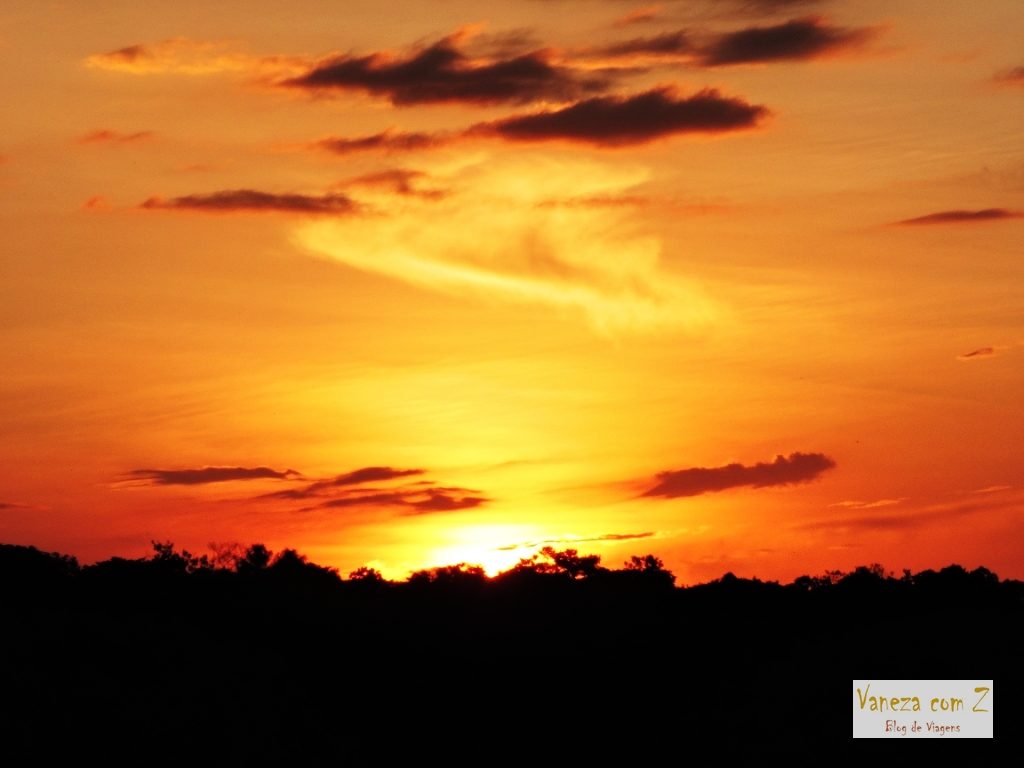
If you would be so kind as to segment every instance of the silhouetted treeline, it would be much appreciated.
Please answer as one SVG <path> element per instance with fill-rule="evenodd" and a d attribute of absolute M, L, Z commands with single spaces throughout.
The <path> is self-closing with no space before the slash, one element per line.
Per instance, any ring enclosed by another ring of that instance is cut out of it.
<path fill-rule="evenodd" d="M 153 556 L 140 560 L 116 558 L 83 567 L 72 557 L 0 544 L 0 600 L 4 621 L 0 644 L 0 690 L 4 697 L 4 745 L 17 753 L 62 745 L 81 754 L 155 749 L 223 761 L 329 759 L 335 764 L 386 764 L 415 739 L 424 758 L 490 764 L 466 751 L 476 739 L 551 741 L 584 749 L 604 741 L 627 742 L 635 756 L 687 755 L 689 743 L 715 739 L 720 753 L 782 753 L 814 755 L 831 744 L 850 746 L 850 679 L 996 679 L 1003 716 L 1013 712 L 1021 678 L 1024 583 L 957 566 L 895 576 L 876 565 L 799 578 L 786 585 L 732 576 L 683 589 L 655 556 L 633 557 L 618 569 L 603 568 L 599 557 L 548 548 L 494 578 L 466 564 L 415 572 L 405 582 L 391 582 L 365 567 L 344 578 L 289 549 L 275 554 L 262 545 L 215 547 L 212 555 L 199 556 L 156 542 Z M 383 726 L 393 738 L 376 737 Z"/>

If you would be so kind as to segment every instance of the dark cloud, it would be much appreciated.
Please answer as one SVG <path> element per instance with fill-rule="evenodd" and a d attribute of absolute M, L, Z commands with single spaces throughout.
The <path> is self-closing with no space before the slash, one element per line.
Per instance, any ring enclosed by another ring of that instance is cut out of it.
<path fill-rule="evenodd" d="M 153 197 L 143 202 L 140 207 L 150 209 L 192 210 L 214 212 L 281 212 L 311 214 L 343 214 L 356 212 L 359 206 L 347 195 L 337 193 L 324 195 L 278 194 L 246 189 L 235 189 L 202 194 L 196 194 L 166 199 Z"/>
<path fill-rule="evenodd" d="M 700 58 L 701 63 L 708 66 L 718 66 L 757 62 L 811 59 L 839 50 L 862 44 L 874 34 L 873 30 L 865 28 L 853 29 L 835 27 L 816 17 L 788 21 L 778 25 L 762 27 L 753 27 L 722 35 L 703 49 Z"/>
<path fill-rule="evenodd" d="M 993 79 L 998 84 L 1011 86 L 1024 87 L 1024 66 L 1017 66 L 996 74 Z"/>
<path fill-rule="evenodd" d="M 397 132 L 391 130 L 355 138 L 330 137 L 316 142 L 314 146 L 341 155 L 370 151 L 403 152 L 436 148 L 450 142 L 451 138 L 445 134 L 418 132 Z"/>
<path fill-rule="evenodd" d="M 465 35 L 457 33 L 402 57 L 378 52 L 364 56 L 341 56 L 319 63 L 304 75 L 284 81 L 282 85 L 313 90 L 357 90 L 388 98 L 394 104 L 400 106 L 428 103 L 467 103 L 485 105 L 508 103 L 526 103 L 543 100 L 566 101 L 606 89 L 609 85 L 605 78 L 552 64 L 547 53 L 541 50 L 497 59 L 479 59 L 466 54 L 459 46 Z"/>
<path fill-rule="evenodd" d="M 25 509 L 32 509 L 34 508 L 30 505 L 23 504 L 19 503 L 5 502 L 0 502 L 0 510 Z"/>
<path fill-rule="evenodd" d="M 896 222 L 897 225 L 922 225 L 968 223 L 973 223 L 989 221 L 1021 218 L 1024 213 L 1001 208 L 990 208 L 978 210 L 947 210 Z"/>
<path fill-rule="evenodd" d="M 155 134 L 151 131 L 143 131 L 127 133 L 106 129 L 101 129 L 90 132 L 78 137 L 77 141 L 81 144 L 121 144 L 132 143 L 146 140 L 152 138 Z"/>
<path fill-rule="evenodd" d="M 606 147 L 616 147 L 642 144 L 676 134 L 687 133 L 719 133 L 753 127 L 769 112 L 765 107 L 750 104 L 740 99 L 724 97 L 717 90 L 707 89 L 688 97 L 679 97 L 671 87 L 661 87 L 635 95 L 594 97 L 557 110 L 512 117 L 475 126 L 468 133 L 472 135 L 495 135 L 510 141 L 533 141 L 564 140 Z"/>
<path fill-rule="evenodd" d="M 267 467 L 248 468 L 244 467 L 205 467 L 197 469 L 167 470 L 163 469 L 140 469 L 131 471 L 128 476 L 134 480 L 148 481 L 153 485 L 197 485 L 229 481 L 261 479 L 273 479 L 292 480 L 301 478 L 301 474 L 291 469 L 280 471 Z"/>
<path fill-rule="evenodd" d="M 760 462 L 751 466 L 736 463 L 714 468 L 693 468 L 662 472 L 657 475 L 657 483 L 641 495 L 649 497 L 658 496 L 668 498 L 687 497 L 744 486 L 759 487 L 786 485 L 809 482 L 836 465 L 827 455 L 816 453 L 805 454 L 797 452 L 786 456 L 779 455 L 772 463 Z"/>
<path fill-rule="evenodd" d="M 998 353 L 995 347 L 988 346 L 976 349 L 966 353 L 957 356 L 957 359 L 962 360 L 982 359 L 995 356 Z"/>

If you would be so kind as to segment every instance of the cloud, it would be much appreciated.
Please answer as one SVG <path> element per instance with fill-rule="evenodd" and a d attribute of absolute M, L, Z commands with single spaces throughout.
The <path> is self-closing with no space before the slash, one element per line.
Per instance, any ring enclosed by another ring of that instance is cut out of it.
<path fill-rule="evenodd" d="M 278 194 L 246 189 L 235 189 L 202 194 L 194 194 L 167 199 L 152 197 L 143 202 L 140 207 L 146 209 L 188 210 L 214 212 L 282 212 L 308 214 L 346 214 L 355 212 L 360 207 L 347 195 L 336 193 L 322 195 Z"/>
<path fill-rule="evenodd" d="M 275 56 L 255 56 L 240 49 L 237 43 L 229 41 L 203 41 L 177 37 L 151 44 L 134 44 L 104 53 L 90 55 L 85 61 L 87 67 L 135 75 L 167 74 L 197 76 L 231 72 L 240 73 L 264 73 L 281 77 L 302 72 L 308 65 L 308 61 L 299 57 Z"/>
<path fill-rule="evenodd" d="M 623 27 L 649 23 L 656 20 L 661 14 L 663 8 L 659 5 L 652 5 L 635 9 L 627 13 L 614 21 L 612 26 Z"/>
<path fill-rule="evenodd" d="M 0 510 L 8 510 L 21 509 L 25 510 L 32 509 L 38 509 L 31 505 L 24 504 L 20 503 L 6 502 L 0 502 Z"/>
<path fill-rule="evenodd" d="M 860 515 L 835 516 L 802 524 L 796 527 L 802 530 L 814 530 L 839 532 L 904 530 L 923 527 L 927 528 L 935 524 L 981 513 L 1008 510 L 1012 512 L 1021 510 L 1021 496 L 1012 494 L 1010 498 L 964 502 L 958 501 L 937 503 L 913 510 L 897 513 L 886 512 Z"/>
<path fill-rule="evenodd" d="M 1010 490 L 1014 487 L 1010 485 L 993 485 L 973 490 L 972 493 L 979 494 L 984 494 L 1001 492 L 1003 491 Z"/>
<path fill-rule="evenodd" d="M 153 138 L 155 134 L 151 131 L 143 131 L 128 133 L 107 129 L 103 129 L 90 132 L 78 137 L 76 141 L 80 144 L 125 144 L 143 141 Z"/>
<path fill-rule="evenodd" d="M 315 482 L 305 489 L 308 494 L 315 494 L 328 489 L 364 484 L 370 482 L 378 482 L 414 476 L 424 475 L 425 469 L 399 469 L 381 466 L 379 467 L 366 467 L 339 475 L 329 480 Z"/>
<path fill-rule="evenodd" d="M 446 195 L 444 190 L 433 188 L 423 188 L 420 184 L 423 180 L 429 178 L 429 174 L 422 171 L 398 168 L 358 176 L 346 181 L 340 186 L 344 188 L 359 187 L 359 188 L 380 189 L 397 195 L 419 197 L 427 199 L 438 199 Z"/>
<path fill-rule="evenodd" d="M 966 361 L 968 360 L 983 359 L 993 357 L 997 354 L 997 348 L 990 346 L 976 349 L 966 353 L 957 356 L 957 359 Z"/>
<path fill-rule="evenodd" d="M 531 142 L 561 140 L 608 148 L 643 144 L 674 135 L 688 133 L 716 134 L 755 127 L 769 112 L 765 107 L 750 104 L 740 99 L 724 97 L 715 89 L 706 89 L 688 97 L 680 97 L 672 87 L 663 86 L 631 96 L 608 96 L 591 98 L 561 109 L 511 117 L 493 122 L 480 124 L 469 130 L 472 135 L 495 135 L 509 141 Z"/>
<path fill-rule="evenodd" d="M 896 222 L 897 225 L 908 225 L 912 226 L 921 225 L 971 223 L 1023 218 L 1024 213 L 1001 208 L 989 208 L 977 210 L 948 210 L 903 220 Z"/>
<path fill-rule="evenodd" d="M 610 44 L 590 51 L 590 55 L 600 58 L 608 58 L 613 59 L 623 57 L 628 58 L 640 54 L 659 56 L 669 55 L 676 56 L 693 53 L 695 46 L 689 34 L 685 31 L 681 31 L 667 32 L 652 36 L 635 38 Z"/>
<path fill-rule="evenodd" d="M 571 537 L 553 538 L 519 543 L 497 547 L 496 551 L 512 551 L 518 549 L 529 549 L 547 545 L 588 543 L 597 542 L 611 542 L 651 538 L 656 536 L 656 532 L 643 532 L 641 533 L 611 533 L 588 537 Z"/>
<path fill-rule="evenodd" d="M 725 34 L 717 38 L 701 51 L 700 62 L 706 66 L 720 66 L 747 63 L 789 60 L 806 60 L 862 45 L 875 34 L 876 30 L 865 28 L 852 29 L 832 26 L 818 17 L 810 17 L 788 21 L 778 25 L 762 27 L 752 27 Z"/>
<path fill-rule="evenodd" d="M 401 55 L 379 52 L 363 56 L 344 55 L 331 58 L 316 65 L 302 75 L 282 81 L 282 85 L 316 91 L 360 91 L 386 98 L 397 106 L 433 103 L 465 103 L 481 105 L 543 101 L 568 101 L 590 93 L 605 90 L 609 84 L 606 78 L 586 74 L 551 63 L 549 52 L 541 50 L 495 59 L 473 57 L 462 50 L 461 46 L 471 33 L 464 29 L 423 48 Z"/>
<path fill-rule="evenodd" d="M 313 146 L 341 155 L 346 155 L 365 151 L 402 152 L 436 148 L 452 142 L 451 136 L 439 133 L 413 132 L 400 132 L 389 130 L 378 133 L 354 138 L 329 137 L 315 142 Z"/>
<path fill-rule="evenodd" d="M 280 471 L 267 467 L 248 468 L 244 467 L 205 467 L 196 469 L 169 470 L 163 469 L 138 469 L 127 473 L 131 479 L 145 481 L 152 485 L 197 485 L 241 480 L 268 479 L 292 480 L 301 478 L 301 474 L 291 469 Z"/>
<path fill-rule="evenodd" d="M 749 467 L 738 463 L 712 468 L 693 468 L 661 472 L 657 476 L 657 483 L 641 495 L 648 497 L 660 496 L 666 498 L 687 497 L 739 487 L 749 486 L 756 488 L 809 482 L 835 466 L 835 462 L 826 455 L 818 453 L 793 453 L 787 457 L 780 455 L 771 463 L 760 462 Z"/>
<path fill-rule="evenodd" d="M 993 81 L 1000 85 L 1019 87 L 1024 87 L 1024 66 L 1017 66 L 998 73 L 993 77 Z"/>
<path fill-rule="evenodd" d="M 368 486 L 367 483 L 383 483 L 426 474 L 424 469 L 400 469 L 387 466 L 369 466 L 338 475 L 332 478 L 316 481 L 299 488 L 292 488 L 262 495 L 257 499 L 303 500 L 316 500 L 312 506 L 303 507 L 301 511 L 307 512 L 320 509 L 371 508 L 389 507 L 396 509 L 400 515 L 407 516 L 463 510 L 480 506 L 491 501 L 479 491 L 455 486 L 437 486 L 431 479 L 390 487 Z"/>
<path fill-rule="evenodd" d="M 313 507 L 308 507 L 303 510 L 361 507 L 392 507 L 397 509 L 402 516 L 413 516 L 471 509 L 487 503 L 491 500 L 466 489 L 431 489 L 401 489 L 396 491 L 344 496 L 327 500 Z"/>
<path fill-rule="evenodd" d="M 582 312 L 600 332 L 609 334 L 665 328 L 696 329 L 717 317 L 717 309 L 690 281 L 659 269 L 660 242 L 640 232 L 629 206 L 551 206 L 550 200 L 625 196 L 649 177 L 649 171 L 622 163 L 612 165 L 584 158 L 525 153 L 500 155 L 476 154 L 454 165 L 449 161 L 429 169 L 432 179 L 448 192 L 443 198 L 426 200 L 413 196 L 392 196 L 386 216 L 367 216 L 306 222 L 295 230 L 295 240 L 313 255 L 453 296 L 456 300 L 477 299 L 539 305 Z"/>
<path fill-rule="evenodd" d="M 838 507 L 850 509 L 869 509 L 878 508 L 896 505 L 906 501 L 906 496 L 899 498 L 888 498 L 871 501 L 847 500 L 834 503 L 829 505 L 831 507 Z"/>
<path fill-rule="evenodd" d="M 346 491 L 352 486 L 358 486 L 366 483 L 387 481 L 426 474 L 424 469 L 401 469 L 385 466 L 369 466 L 347 472 L 328 479 L 315 481 L 301 488 L 294 488 L 265 494 L 259 498 L 302 499 L 321 496 L 328 492 L 339 489 Z M 369 489 L 359 489 L 360 493 Z"/>
<path fill-rule="evenodd" d="M 96 195 L 87 199 L 82 205 L 82 210 L 93 212 L 104 212 L 114 210 L 106 197 L 102 195 Z"/>

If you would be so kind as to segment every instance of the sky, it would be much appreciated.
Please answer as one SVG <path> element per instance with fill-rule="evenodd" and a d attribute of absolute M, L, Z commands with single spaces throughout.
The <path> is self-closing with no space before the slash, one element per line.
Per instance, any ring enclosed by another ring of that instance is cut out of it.
<path fill-rule="evenodd" d="M 367 564 L 396 579 L 420 568 L 468 561 L 495 573 L 546 546 L 592 552 L 614 567 L 633 554 L 656 553 L 684 584 L 734 574 L 781 580 L 877 562 L 892 570 L 984 565 L 1007 577 L 1024 578 L 1024 302 L 1024 46 L 1024 6 L 1016 0 L 662 0 L 346 1 L 10 2 L 0 10 L 3 110 L 0 155 L 0 540 L 97 559 L 146 555 L 154 539 L 199 551 L 228 541 L 294 548 L 345 573 Z"/>

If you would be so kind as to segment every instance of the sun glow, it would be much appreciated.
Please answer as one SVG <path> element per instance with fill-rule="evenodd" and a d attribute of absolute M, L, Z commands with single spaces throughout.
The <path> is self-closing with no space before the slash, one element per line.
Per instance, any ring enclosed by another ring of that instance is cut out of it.
<path fill-rule="evenodd" d="M 481 566 L 488 576 L 492 576 L 515 565 L 521 559 L 529 556 L 529 552 L 518 547 L 514 549 L 502 549 L 524 540 L 538 536 L 538 529 L 532 526 L 492 524 L 466 526 L 445 531 L 444 535 L 449 542 L 430 551 L 427 560 L 434 565 L 444 565 L 462 563 Z"/>

